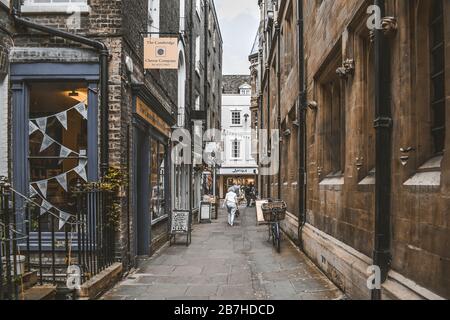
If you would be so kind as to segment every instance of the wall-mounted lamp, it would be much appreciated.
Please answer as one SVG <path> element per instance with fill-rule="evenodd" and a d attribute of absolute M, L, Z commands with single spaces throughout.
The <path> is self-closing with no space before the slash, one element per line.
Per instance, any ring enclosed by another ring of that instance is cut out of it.
<path fill-rule="evenodd" d="M 287 137 L 291 136 L 291 131 L 292 130 L 288 129 L 284 131 L 283 134 L 286 138 Z"/>
<path fill-rule="evenodd" d="M 72 91 L 68 93 L 68 96 L 73 98 L 74 97 L 78 97 L 79 95 L 79 94 L 76 90 L 72 90 Z"/>
<path fill-rule="evenodd" d="M 404 166 L 406 166 L 408 162 L 410 157 L 409 155 L 410 153 L 415 151 L 415 148 L 411 147 L 407 147 L 409 148 L 401 148 L 400 151 L 403 154 L 400 157 L 401 164 Z"/>
<path fill-rule="evenodd" d="M 249 114 L 245 114 L 244 117 L 245 118 L 245 122 L 248 122 L 248 118 L 250 117 Z"/>
<path fill-rule="evenodd" d="M 314 111 L 317 111 L 318 107 L 318 103 L 315 101 L 309 101 L 307 104 L 308 108 Z"/>

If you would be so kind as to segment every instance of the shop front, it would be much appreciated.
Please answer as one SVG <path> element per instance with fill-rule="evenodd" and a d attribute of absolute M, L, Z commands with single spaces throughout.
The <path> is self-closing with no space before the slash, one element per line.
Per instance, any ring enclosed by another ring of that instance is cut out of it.
<path fill-rule="evenodd" d="M 171 131 L 170 116 L 158 113 L 154 110 L 162 110 L 157 101 L 136 96 L 134 102 L 134 173 L 134 218 L 136 228 L 135 237 L 136 256 L 146 256 L 150 255 L 168 240 L 169 216 L 171 208 L 170 149 L 170 137 Z"/>
<path fill-rule="evenodd" d="M 229 187 L 236 186 L 240 186 L 241 188 L 246 187 L 252 185 L 256 187 L 257 178 L 258 174 L 258 168 L 221 168 L 219 172 L 220 176 L 220 197 L 224 198 L 226 194 Z"/>

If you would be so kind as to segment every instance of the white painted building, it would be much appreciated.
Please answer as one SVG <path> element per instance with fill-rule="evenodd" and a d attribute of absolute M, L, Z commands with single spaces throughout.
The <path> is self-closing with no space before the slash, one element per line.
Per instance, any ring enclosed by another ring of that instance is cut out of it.
<path fill-rule="evenodd" d="M 255 185 L 255 177 L 257 174 L 257 165 L 255 160 L 252 156 L 251 129 L 251 114 L 250 110 L 251 100 L 251 87 L 249 83 L 250 79 L 248 76 L 224 76 L 223 80 L 224 86 L 222 97 L 222 118 L 223 162 L 219 171 L 220 178 L 219 183 L 220 196 L 223 198 L 229 186 L 237 184 L 242 186 L 251 184 Z"/>

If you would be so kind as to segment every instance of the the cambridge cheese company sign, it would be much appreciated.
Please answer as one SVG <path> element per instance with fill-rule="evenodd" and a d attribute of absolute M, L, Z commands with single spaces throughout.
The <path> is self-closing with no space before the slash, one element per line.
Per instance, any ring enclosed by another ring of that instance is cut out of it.
<path fill-rule="evenodd" d="M 136 101 L 136 113 L 141 117 L 147 122 L 163 134 L 168 137 L 170 137 L 171 130 L 169 125 L 160 117 L 153 111 L 152 111 L 150 107 L 145 104 L 141 99 L 137 98 Z"/>
<path fill-rule="evenodd" d="M 144 69 L 178 69 L 178 38 L 153 38 L 149 37 L 144 39 Z"/>

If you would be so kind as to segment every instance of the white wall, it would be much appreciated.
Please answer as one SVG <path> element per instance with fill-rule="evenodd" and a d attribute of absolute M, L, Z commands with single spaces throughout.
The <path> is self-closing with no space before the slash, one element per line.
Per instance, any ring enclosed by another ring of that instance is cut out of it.
<path fill-rule="evenodd" d="M 3 80 L 4 81 L 0 80 L 0 176 L 7 176 L 8 174 L 8 113 L 8 76 Z"/>
<path fill-rule="evenodd" d="M 256 168 L 257 166 L 256 162 L 251 155 L 251 114 L 250 110 L 251 102 L 251 95 L 234 95 L 222 94 L 222 133 L 224 140 L 225 163 L 221 166 L 224 167 L 249 168 L 247 167 Z M 232 158 L 232 143 L 236 138 L 241 142 L 241 153 L 239 159 Z M 232 111 L 240 111 L 241 115 L 241 125 L 232 125 Z M 244 115 L 246 114 L 249 115 L 246 122 Z"/>

